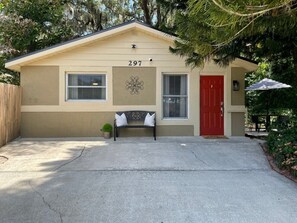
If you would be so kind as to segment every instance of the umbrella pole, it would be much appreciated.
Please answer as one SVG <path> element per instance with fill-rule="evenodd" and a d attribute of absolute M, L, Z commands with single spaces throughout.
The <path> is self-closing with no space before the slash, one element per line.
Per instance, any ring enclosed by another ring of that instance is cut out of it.
<path fill-rule="evenodd" d="M 271 93 L 268 89 L 267 93 L 268 91 L 268 94 L 266 102 L 266 121 L 265 126 L 267 133 L 268 131 L 268 129 L 270 125 L 270 121 L 269 110 L 270 99 Z"/>

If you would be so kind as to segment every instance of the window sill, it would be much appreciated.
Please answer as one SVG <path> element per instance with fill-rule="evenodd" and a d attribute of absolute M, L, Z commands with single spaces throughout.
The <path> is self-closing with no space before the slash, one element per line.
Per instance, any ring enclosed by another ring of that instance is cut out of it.
<path fill-rule="evenodd" d="M 162 120 L 167 121 L 182 121 L 189 120 L 188 116 L 187 118 L 176 118 L 170 117 L 172 118 L 162 118 Z"/>

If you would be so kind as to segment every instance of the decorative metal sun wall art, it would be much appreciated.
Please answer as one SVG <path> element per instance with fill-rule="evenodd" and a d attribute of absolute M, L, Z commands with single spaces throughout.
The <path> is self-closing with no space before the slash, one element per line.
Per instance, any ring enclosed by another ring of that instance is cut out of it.
<path fill-rule="evenodd" d="M 131 76 L 129 81 L 128 79 L 126 82 L 126 89 L 130 91 L 130 94 L 134 95 L 135 94 L 139 94 L 141 89 L 142 91 L 144 88 L 144 82 L 140 80 L 138 76 Z"/>

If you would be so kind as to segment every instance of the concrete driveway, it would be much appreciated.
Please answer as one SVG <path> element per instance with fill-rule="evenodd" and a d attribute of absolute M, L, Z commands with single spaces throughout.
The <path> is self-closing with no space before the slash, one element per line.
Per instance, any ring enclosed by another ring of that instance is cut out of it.
<path fill-rule="evenodd" d="M 285 223 L 296 222 L 297 216 L 297 185 L 286 178 L 271 170 L 261 149 L 256 141 L 245 138 L 237 138 L 213 140 L 196 137 L 159 137 L 156 142 L 150 138 L 121 138 L 117 141 L 97 139 L 43 139 L 35 140 L 25 139 L 17 140 L 0 149 L 0 222 L 43 222 L 75 222 L 146 223 L 221 222 Z"/>

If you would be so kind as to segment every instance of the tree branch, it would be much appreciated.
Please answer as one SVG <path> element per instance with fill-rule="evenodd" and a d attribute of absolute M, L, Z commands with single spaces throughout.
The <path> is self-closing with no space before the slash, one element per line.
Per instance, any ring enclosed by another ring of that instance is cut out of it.
<path fill-rule="evenodd" d="M 215 28 L 220 28 L 228 26 L 233 24 L 234 23 L 230 23 L 219 25 L 214 25 L 207 22 L 204 22 L 209 26 Z"/>
<path fill-rule="evenodd" d="M 263 10 L 262 10 L 258 12 L 250 13 L 245 13 L 247 14 L 237 12 L 229 9 L 224 6 L 218 2 L 216 1 L 218 0 L 212 0 L 212 2 L 222 10 L 228 13 L 229 14 L 238 16 L 243 17 L 251 17 L 260 15 L 265 14 L 265 13 L 273 10 L 282 8 L 292 3 L 292 5 L 295 5 L 292 0 L 287 0 L 289 1 L 285 3 L 278 6 L 277 6 Z"/>
<path fill-rule="evenodd" d="M 141 4 L 141 8 L 143 9 L 144 16 L 147 24 L 152 25 L 150 15 L 148 3 L 148 0 L 142 0 Z"/>
<path fill-rule="evenodd" d="M 223 46 L 231 42 L 232 41 L 241 33 L 253 23 L 256 19 L 260 17 L 260 15 L 258 15 L 258 16 L 254 18 L 246 25 L 241 29 L 233 36 L 229 39 L 219 44 L 216 44 L 212 46 L 218 47 L 217 50 Z"/>

